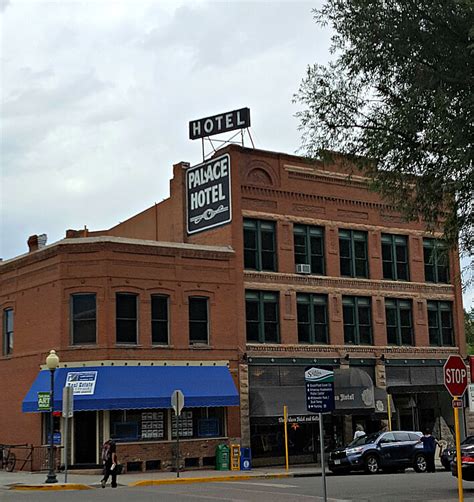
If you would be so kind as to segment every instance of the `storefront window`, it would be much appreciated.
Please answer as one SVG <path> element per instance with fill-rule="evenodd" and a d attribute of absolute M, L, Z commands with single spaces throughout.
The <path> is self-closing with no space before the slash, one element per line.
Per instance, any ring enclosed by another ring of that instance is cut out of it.
<path fill-rule="evenodd" d="M 146 410 L 115 410 L 110 412 L 110 430 L 111 438 L 121 442 L 134 441 L 155 441 L 175 439 L 177 426 L 176 416 L 172 410 L 166 409 L 148 409 Z M 220 407 L 214 408 L 190 408 L 182 410 L 179 422 L 179 436 L 183 439 L 218 437 L 225 437 L 225 408 Z"/>

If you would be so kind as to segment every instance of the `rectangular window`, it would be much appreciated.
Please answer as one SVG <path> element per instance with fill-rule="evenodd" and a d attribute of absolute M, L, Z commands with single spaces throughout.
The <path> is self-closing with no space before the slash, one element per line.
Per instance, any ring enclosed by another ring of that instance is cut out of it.
<path fill-rule="evenodd" d="M 118 343 L 137 344 L 137 326 L 138 322 L 137 313 L 137 302 L 138 298 L 136 294 L 124 293 L 116 293 L 116 342 Z"/>
<path fill-rule="evenodd" d="M 324 229 L 319 227 L 300 225 L 294 225 L 294 252 L 295 264 L 307 264 L 311 266 L 311 274 L 324 275 Z"/>
<path fill-rule="evenodd" d="M 411 300 L 385 299 L 387 339 L 388 345 L 413 345 L 412 305 Z"/>
<path fill-rule="evenodd" d="M 278 293 L 272 292 L 246 291 L 246 321 L 247 341 L 259 343 L 279 343 L 279 322 Z"/>
<path fill-rule="evenodd" d="M 425 282 L 443 283 L 449 283 L 449 261 L 448 248 L 442 241 L 435 239 L 427 239 L 423 239 L 425 278 Z"/>
<path fill-rule="evenodd" d="M 189 334 L 190 344 L 208 344 L 209 327 L 208 314 L 208 298 L 202 297 L 189 297 Z"/>
<path fill-rule="evenodd" d="M 427 301 L 429 335 L 430 345 L 435 346 L 454 346 L 454 336 L 452 314 L 452 306 L 451 302 Z"/>
<path fill-rule="evenodd" d="M 275 223 L 268 221 L 244 219 L 244 268 L 262 271 L 276 271 L 276 240 Z"/>
<path fill-rule="evenodd" d="M 298 339 L 299 343 L 310 344 L 328 344 L 327 297 L 324 295 L 302 294 L 297 294 L 297 311 L 298 333 Z"/>
<path fill-rule="evenodd" d="M 110 410 L 110 435 L 112 439 L 122 442 L 133 441 L 161 441 L 176 438 L 177 426 L 175 413 L 168 409 L 148 409 L 144 410 Z M 181 413 L 179 424 L 179 437 L 185 439 L 221 437 L 225 436 L 225 408 L 219 407 L 203 408 L 184 408 Z"/>
<path fill-rule="evenodd" d="M 340 269 L 341 276 L 368 278 L 368 264 L 367 241 L 367 233 L 362 231 L 344 230 L 339 230 Z"/>
<path fill-rule="evenodd" d="M 168 296 L 162 295 L 151 295 L 151 311 L 152 333 L 152 344 L 162 344 L 167 345 L 169 342 L 169 327 L 168 310 L 169 300 Z"/>
<path fill-rule="evenodd" d="M 12 354 L 13 350 L 14 325 L 14 309 L 5 309 L 3 312 L 3 355 L 8 355 Z"/>
<path fill-rule="evenodd" d="M 95 344 L 96 342 L 96 318 L 97 314 L 96 307 L 96 294 L 82 294 L 72 294 L 71 297 L 72 345 Z"/>
<path fill-rule="evenodd" d="M 370 345 L 373 343 L 372 338 L 371 308 L 370 302 L 370 298 L 366 297 L 357 297 L 343 296 L 343 308 L 344 330 L 344 336 L 345 344 L 364 345 Z"/>
<path fill-rule="evenodd" d="M 406 236 L 387 234 L 382 234 L 382 249 L 383 279 L 400 280 L 406 281 L 409 280 L 408 265 L 408 245 Z"/>

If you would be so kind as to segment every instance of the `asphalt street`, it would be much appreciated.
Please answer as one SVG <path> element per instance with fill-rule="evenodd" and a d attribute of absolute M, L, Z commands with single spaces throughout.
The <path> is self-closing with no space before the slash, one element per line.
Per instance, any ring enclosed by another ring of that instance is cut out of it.
<path fill-rule="evenodd" d="M 23 492 L 0 490 L 0 502 L 29 502 L 56 501 L 66 502 L 111 501 L 118 502 L 131 500 L 140 502 L 144 501 L 203 502 L 229 501 L 276 502 L 290 501 L 301 502 L 311 501 L 322 502 L 322 477 L 296 477 L 283 479 L 261 479 L 241 481 L 211 482 L 188 484 L 141 487 L 133 487 L 120 486 L 116 489 L 109 488 L 103 489 L 99 487 L 89 490 L 80 491 L 32 492 Z M 393 501 L 402 502 L 414 501 L 437 502 L 457 500 L 457 483 L 450 473 L 441 471 L 434 474 L 417 474 L 410 470 L 403 474 L 385 474 L 371 475 L 357 474 L 342 476 L 327 476 L 328 502 L 389 502 Z M 464 482 L 464 496 L 466 501 L 474 502 L 474 483 Z"/>

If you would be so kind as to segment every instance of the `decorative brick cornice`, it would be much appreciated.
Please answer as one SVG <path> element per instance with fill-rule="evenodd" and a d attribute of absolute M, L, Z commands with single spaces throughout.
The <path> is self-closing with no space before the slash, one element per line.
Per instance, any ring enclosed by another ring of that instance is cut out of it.
<path fill-rule="evenodd" d="M 348 206 L 368 209 L 372 209 L 377 211 L 396 212 L 395 206 L 380 202 L 373 202 L 340 197 L 319 195 L 318 194 L 304 193 L 296 191 L 284 190 L 266 187 L 262 187 L 242 185 L 241 189 L 244 196 L 252 196 L 256 199 L 274 198 L 287 199 L 295 201 L 306 201 L 314 203 L 316 201 L 325 205 L 330 204 L 335 204 L 339 206 Z"/>
<path fill-rule="evenodd" d="M 334 354 L 343 355 L 348 354 L 352 357 L 356 357 L 379 358 L 383 353 L 386 357 L 391 356 L 395 358 L 434 358 L 445 359 L 450 355 L 459 353 L 459 347 L 426 347 L 400 346 L 364 346 L 342 345 L 300 345 L 288 344 L 284 345 L 276 344 L 247 344 L 246 349 L 248 356 L 278 355 L 279 356 L 304 355 L 306 358 L 310 354 L 315 357 L 325 354 Z"/>
<path fill-rule="evenodd" d="M 381 280 L 359 279 L 319 276 L 266 272 L 244 271 L 244 284 L 247 289 L 276 289 L 284 289 L 293 288 L 303 291 L 307 289 L 312 291 L 317 290 L 334 293 L 351 293 L 355 291 L 359 294 L 365 294 L 371 296 L 378 294 L 386 296 L 396 296 L 401 294 L 413 298 L 421 296 L 440 297 L 452 299 L 455 293 L 453 284 L 433 284 L 409 282 Z"/>

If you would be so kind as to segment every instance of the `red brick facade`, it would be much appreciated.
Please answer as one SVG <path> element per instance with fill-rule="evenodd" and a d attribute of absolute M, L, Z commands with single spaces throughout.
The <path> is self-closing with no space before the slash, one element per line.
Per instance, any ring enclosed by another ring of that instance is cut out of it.
<path fill-rule="evenodd" d="M 429 237 L 421 222 L 406 223 L 389 205 L 368 189 L 366 179 L 358 173 L 349 174 L 343 165 L 311 163 L 299 157 L 232 146 L 223 150 L 230 154 L 232 178 L 232 223 L 190 236 L 186 234 L 185 163 L 175 165 L 168 199 L 106 231 L 68 231 L 65 240 L 2 263 L 0 267 L 0 308 L 14 310 L 14 352 L 0 358 L 0 380 L 2 384 L 2 406 L 0 410 L 0 442 L 41 444 L 41 422 L 39 414 L 21 413 L 21 403 L 51 347 L 55 349 L 63 362 L 103 361 L 114 360 L 227 361 L 241 398 L 241 408 L 228 408 L 227 435 L 249 445 L 248 358 L 335 358 L 340 361 L 346 356 L 376 360 L 379 368 L 381 356 L 394 359 L 445 359 L 451 352 L 466 355 L 458 255 L 452 251 L 449 258 L 450 284 L 426 283 L 424 274 L 423 237 Z M 246 343 L 245 290 L 271 291 L 279 293 L 279 344 Z M 276 224 L 276 271 L 244 270 L 243 218 L 271 221 Z M 327 295 L 329 344 L 325 345 L 298 344 L 296 294 L 307 292 Z M 324 228 L 325 257 L 325 276 L 295 274 L 293 227 L 296 223 Z M 344 294 L 371 298 L 373 346 L 345 345 L 342 300 Z M 70 294 L 80 292 L 97 294 L 97 344 L 77 346 L 71 344 Z M 339 229 L 361 230 L 367 233 L 369 279 L 340 277 Z M 388 298 L 403 298 L 413 301 L 414 346 L 388 346 L 384 302 Z M 382 270 L 381 233 L 408 236 L 410 282 L 384 280 Z M 132 347 L 115 344 L 115 296 L 117 292 L 136 293 L 139 298 L 138 343 Z M 430 347 L 426 303 L 433 300 L 451 302 L 455 344 L 451 347 Z M 190 345 L 188 335 L 188 296 L 207 296 L 210 302 L 209 343 L 206 347 Z M 151 344 L 150 295 L 162 293 L 170 297 L 170 343 L 166 347 Z M 121 447 L 126 459 L 161 460 L 162 469 L 170 465 L 172 443 L 155 445 L 128 445 Z M 188 441 L 184 448 L 188 457 L 197 458 L 200 466 L 218 441 Z M 384 387 L 384 371 L 377 371 L 378 385 Z"/>

